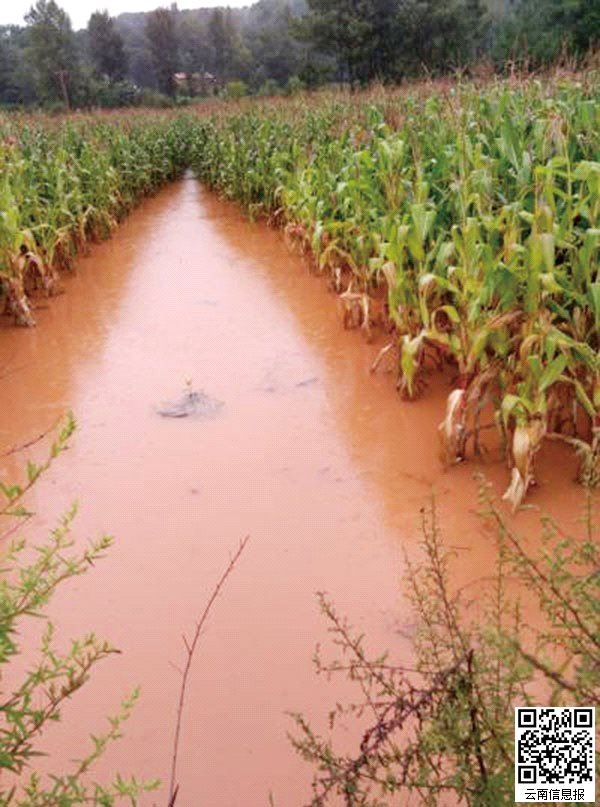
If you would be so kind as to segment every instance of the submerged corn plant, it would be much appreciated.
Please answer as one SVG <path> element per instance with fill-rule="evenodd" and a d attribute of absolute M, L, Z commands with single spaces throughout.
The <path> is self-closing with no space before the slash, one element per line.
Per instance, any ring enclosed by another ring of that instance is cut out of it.
<path fill-rule="evenodd" d="M 59 122 L 33 117 L 0 119 L 0 288 L 5 305 L 20 325 L 33 325 L 35 321 L 29 293 L 39 286 L 49 295 L 58 289 L 58 270 L 69 267 L 75 254 L 85 249 L 87 244 L 107 236 L 136 202 L 179 174 L 187 164 L 191 122 L 188 118 L 146 113 L 103 117 L 84 116 Z"/>
<path fill-rule="evenodd" d="M 379 358 L 394 356 L 399 390 L 405 398 L 415 398 L 425 389 L 428 367 L 450 365 L 454 378 L 440 432 L 442 456 L 450 464 L 480 450 L 480 430 L 496 425 L 512 476 L 505 496 L 516 509 L 535 480 L 535 456 L 545 439 L 561 440 L 573 446 L 580 457 L 579 481 L 592 487 L 600 483 L 600 97 L 594 76 L 587 81 L 532 81 L 516 86 L 506 83 L 446 87 L 437 97 L 418 92 L 375 97 L 327 98 L 321 103 L 300 102 L 222 113 L 198 122 L 189 152 L 197 176 L 227 198 L 235 199 L 283 227 L 288 242 L 307 256 L 314 271 L 327 274 L 339 295 L 344 325 L 369 330 L 382 319 L 391 337 Z M 492 422 L 482 423 L 484 413 L 491 412 Z"/>

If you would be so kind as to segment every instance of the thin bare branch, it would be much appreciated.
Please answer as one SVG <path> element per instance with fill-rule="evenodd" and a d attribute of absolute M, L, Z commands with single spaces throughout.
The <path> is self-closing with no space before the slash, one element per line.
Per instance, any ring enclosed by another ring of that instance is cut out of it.
<path fill-rule="evenodd" d="M 200 618 L 196 623 L 196 628 L 190 645 L 184 635 L 184 642 L 186 646 L 187 656 L 183 672 L 178 705 L 172 755 L 168 807 L 173 807 L 178 794 L 179 786 L 176 782 L 177 765 L 182 721 L 186 691 L 194 655 L 201 633 L 202 629 L 221 590 L 228 577 L 234 568 L 249 540 L 248 534 L 240 543 L 237 549 L 216 585 L 208 601 Z"/>
<path fill-rule="evenodd" d="M 36 444 L 45 438 L 50 432 L 55 430 L 60 420 L 60 417 L 49 427 L 37 436 L 22 444 L 14 446 L 0 454 L 0 459 L 7 457 L 20 452 Z"/>

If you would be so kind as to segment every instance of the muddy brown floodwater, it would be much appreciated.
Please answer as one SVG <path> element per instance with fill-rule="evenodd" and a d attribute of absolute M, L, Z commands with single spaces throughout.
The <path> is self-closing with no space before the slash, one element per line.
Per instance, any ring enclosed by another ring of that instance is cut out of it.
<path fill-rule="evenodd" d="M 50 526 L 74 499 L 79 500 L 78 541 L 107 532 L 117 537 L 115 547 L 87 576 L 64 584 L 49 608 L 62 640 L 93 629 L 124 651 L 99 665 L 90 682 L 65 709 L 63 722 L 44 735 L 42 746 L 62 762 L 82 755 L 89 731 L 99 731 L 122 697 L 138 682 L 143 693 L 122 741 L 110 749 L 97 772 L 168 778 L 179 676 L 172 666 L 183 659 L 182 631 L 190 632 L 219 574 L 241 538 L 250 533 L 251 541 L 216 605 L 195 660 L 185 714 L 179 770 L 181 807 L 253 807 L 267 804 L 270 790 L 278 807 L 299 806 L 309 799 L 311 770 L 293 751 L 285 736 L 291 725 L 286 710 L 301 710 L 321 728 L 329 707 L 353 692 L 342 681 L 328 683 L 314 674 L 311 659 L 316 642 L 328 642 L 313 592 L 324 589 L 378 651 L 390 647 L 404 659 L 408 650 L 398 631 L 411 628 L 412 616 L 402 599 L 403 552 L 415 553 L 419 509 L 435 488 L 448 543 L 460 548 L 455 574 L 456 585 L 470 585 L 488 575 L 495 552 L 472 512 L 476 504 L 473 463 L 444 472 L 438 463 L 436 431 L 448 386 L 438 378 L 417 404 L 400 403 L 389 375 L 368 375 L 376 347 L 341 329 L 333 298 L 284 245 L 280 234 L 244 219 L 234 206 L 218 201 L 188 176 L 144 203 L 108 241 L 78 261 L 76 275 L 65 279 L 66 293 L 38 311 L 38 328 L 24 332 L 5 323 L 0 330 L 0 450 L 27 441 L 72 408 L 80 425 L 70 447 L 36 489 L 31 504 L 39 514 L 36 530 Z M 581 504 L 572 458 L 558 446 L 551 446 L 539 459 L 540 486 L 528 500 L 573 525 Z M 162 401 L 176 399 L 187 381 L 225 404 L 212 419 L 166 419 L 155 412 Z M 499 492 L 508 479 L 503 464 L 490 459 L 484 468 Z M 0 478 L 13 480 L 24 458 L 3 459 Z M 536 513 L 517 517 L 526 534 Z M 163 791 L 143 804 L 166 804 Z M 28 454 L 41 457 L 41 445 Z"/>

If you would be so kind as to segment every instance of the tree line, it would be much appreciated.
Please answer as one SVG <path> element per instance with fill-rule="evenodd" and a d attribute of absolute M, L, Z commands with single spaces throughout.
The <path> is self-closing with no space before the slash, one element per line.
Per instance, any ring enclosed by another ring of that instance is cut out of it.
<path fill-rule="evenodd" d="M 122 14 L 115 18 L 100 10 L 92 14 L 85 30 L 74 31 L 68 14 L 53 0 L 37 0 L 25 17 L 25 26 L 0 26 L 0 104 L 75 107 L 173 103 L 173 99 L 214 94 L 274 93 L 331 82 L 347 82 L 356 86 L 375 80 L 394 83 L 422 73 L 439 75 L 486 60 L 499 70 L 515 60 L 536 68 L 565 55 L 579 61 L 600 41 L 600 4 L 582 0 L 260 0 L 251 7 L 181 10 L 174 4 L 146 13 Z"/>

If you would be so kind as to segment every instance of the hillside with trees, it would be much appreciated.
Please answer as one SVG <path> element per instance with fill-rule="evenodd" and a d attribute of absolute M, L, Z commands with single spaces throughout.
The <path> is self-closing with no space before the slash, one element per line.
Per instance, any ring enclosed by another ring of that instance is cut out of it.
<path fill-rule="evenodd" d="M 23 26 L 0 26 L 0 104 L 7 106 L 41 105 L 58 108 L 144 104 L 159 105 L 196 96 L 255 93 L 264 95 L 332 82 L 346 82 L 356 87 L 374 80 L 397 82 L 422 74 L 439 75 L 486 60 L 500 72 L 509 61 L 537 68 L 564 56 L 580 61 L 600 39 L 600 6 L 581 0 L 401 0 L 262 0 L 243 8 L 204 8 L 181 10 L 175 4 L 144 13 L 124 13 L 112 18 L 101 9 L 92 14 L 85 30 L 74 31 L 68 16 L 54 0 L 38 0 L 25 17 Z"/>

